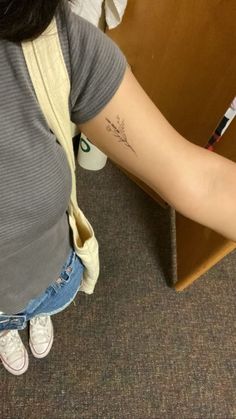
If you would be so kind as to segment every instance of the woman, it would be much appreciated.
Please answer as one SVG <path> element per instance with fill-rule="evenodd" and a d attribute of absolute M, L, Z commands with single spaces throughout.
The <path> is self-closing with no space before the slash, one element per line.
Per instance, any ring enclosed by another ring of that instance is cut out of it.
<path fill-rule="evenodd" d="M 18 332 L 30 321 L 30 348 L 35 357 L 42 358 L 49 354 L 53 341 L 53 329 L 51 316 L 68 306 L 79 290 L 84 267 L 73 246 L 67 211 L 71 188 L 71 176 L 65 152 L 49 128 L 40 108 L 27 69 L 21 45 L 22 41 L 38 37 L 47 27 L 55 14 L 64 59 L 71 83 L 69 103 L 71 119 L 105 154 L 146 183 L 182 214 L 218 232 L 231 240 L 236 240 L 236 227 L 232 222 L 236 209 L 236 166 L 233 162 L 192 144 L 174 130 L 145 93 L 128 68 L 125 57 L 116 45 L 100 31 L 84 20 L 72 13 L 67 0 L 0 0 L 0 92 L 1 96 L 0 115 L 1 126 L 0 139 L 0 266 L 1 270 L 0 317 L 0 355 L 3 364 L 8 371 L 16 375 L 24 374 L 28 367 L 28 355 Z"/>

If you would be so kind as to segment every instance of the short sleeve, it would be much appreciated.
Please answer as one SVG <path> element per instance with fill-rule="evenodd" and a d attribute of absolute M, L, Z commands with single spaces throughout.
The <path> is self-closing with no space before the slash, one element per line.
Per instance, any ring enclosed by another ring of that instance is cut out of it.
<path fill-rule="evenodd" d="M 126 58 L 118 46 L 105 34 L 99 29 L 86 20 L 70 11 L 67 10 L 67 28 L 70 53 L 71 73 L 71 93 L 70 97 L 71 107 L 71 121 L 77 124 L 86 122 L 98 114 L 112 98 L 119 86 L 124 76 L 127 65 Z"/>

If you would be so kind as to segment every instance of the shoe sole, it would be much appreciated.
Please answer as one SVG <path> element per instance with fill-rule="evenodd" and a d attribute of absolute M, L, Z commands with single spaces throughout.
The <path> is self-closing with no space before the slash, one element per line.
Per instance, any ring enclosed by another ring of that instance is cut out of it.
<path fill-rule="evenodd" d="M 47 348 L 44 352 L 39 354 L 39 353 L 36 352 L 32 343 L 30 339 L 29 340 L 29 346 L 34 357 L 37 358 L 43 358 L 47 356 L 51 349 L 53 343 L 54 337 L 54 332 L 53 325 L 51 322 L 52 331 L 51 338 L 49 344 Z"/>

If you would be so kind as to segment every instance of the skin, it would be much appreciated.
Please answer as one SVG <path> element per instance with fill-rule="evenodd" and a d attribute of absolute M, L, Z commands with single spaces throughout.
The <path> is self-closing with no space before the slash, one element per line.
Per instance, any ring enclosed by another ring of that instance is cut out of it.
<path fill-rule="evenodd" d="M 131 70 L 127 68 L 125 75 L 118 89 L 112 99 L 98 115 L 86 123 L 79 125 L 79 129 L 101 150 L 111 159 L 125 169 L 143 181 L 161 196 L 167 202 L 179 212 L 188 218 L 208 227 L 232 241 L 236 241 L 236 223 L 234 222 L 236 213 L 236 164 L 229 160 L 194 144 L 184 138 L 171 126 L 145 92 L 132 74 Z"/>

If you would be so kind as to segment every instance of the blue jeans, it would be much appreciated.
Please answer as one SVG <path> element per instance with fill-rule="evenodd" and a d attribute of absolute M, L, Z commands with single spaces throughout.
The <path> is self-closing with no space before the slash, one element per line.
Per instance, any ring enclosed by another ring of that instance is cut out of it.
<path fill-rule="evenodd" d="M 65 309 L 73 300 L 79 290 L 83 273 L 84 266 L 81 260 L 72 248 L 57 280 L 50 285 L 44 292 L 34 299 L 30 300 L 25 308 L 22 312 L 13 315 L 5 314 L 0 314 L 0 331 L 7 330 L 23 330 L 27 325 L 27 321 L 37 316 L 45 315 L 50 316 L 55 314 Z"/>

